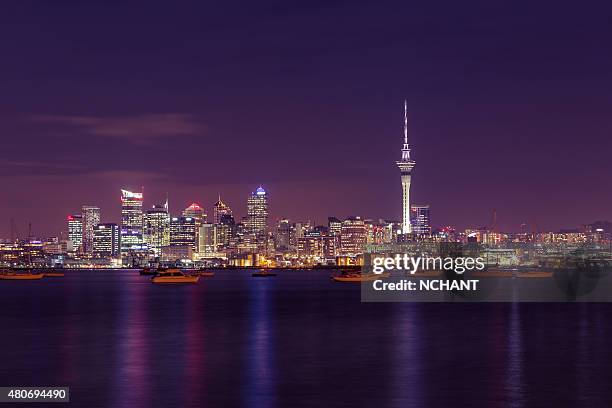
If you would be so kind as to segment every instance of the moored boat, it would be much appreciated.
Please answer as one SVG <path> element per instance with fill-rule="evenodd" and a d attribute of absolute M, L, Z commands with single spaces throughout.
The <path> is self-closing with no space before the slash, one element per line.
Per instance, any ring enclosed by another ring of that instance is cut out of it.
<path fill-rule="evenodd" d="M 264 269 L 261 269 L 260 271 L 252 273 L 252 277 L 273 277 L 277 276 L 277 274 L 273 272 L 270 272 Z"/>
<path fill-rule="evenodd" d="M 151 279 L 152 283 L 163 284 L 191 283 L 196 283 L 200 280 L 198 275 L 188 275 L 184 273 L 178 269 L 167 269 L 169 270 L 160 271 L 154 276 Z"/>
<path fill-rule="evenodd" d="M 44 273 L 31 273 L 33 272 L 25 273 L 19 273 L 8 270 L 0 271 L 0 280 L 38 280 L 44 277 Z"/>
<path fill-rule="evenodd" d="M 45 272 L 43 273 L 44 277 L 64 277 L 65 275 L 64 273 L 60 272 Z"/>
<path fill-rule="evenodd" d="M 336 282 L 361 282 L 374 281 L 382 278 L 383 276 L 375 274 L 350 273 L 349 273 L 345 273 L 338 276 L 332 276 L 332 279 Z"/>

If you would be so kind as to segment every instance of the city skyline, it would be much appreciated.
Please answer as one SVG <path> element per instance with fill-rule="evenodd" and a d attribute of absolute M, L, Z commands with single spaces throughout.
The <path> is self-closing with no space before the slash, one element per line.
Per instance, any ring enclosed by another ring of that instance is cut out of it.
<path fill-rule="evenodd" d="M 115 191 L 120 188 L 146 186 L 146 195 L 157 202 L 169 195 L 175 203 L 199 202 L 209 207 L 219 193 L 241 213 L 241 199 L 260 183 L 275 193 L 270 216 L 323 221 L 328 215 L 399 218 L 396 158 L 397 138 L 403 131 L 398 103 L 407 97 L 412 150 L 417 161 L 411 193 L 416 203 L 429 203 L 437 225 L 464 227 L 489 224 L 495 208 L 500 230 L 517 230 L 523 222 L 544 230 L 569 228 L 598 219 L 612 219 L 612 197 L 606 189 L 610 163 L 608 69 L 612 57 L 607 50 L 605 13 L 559 5 L 531 4 L 529 18 L 514 3 L 484 4 L 470 8 L 449 2 L 444 7 L 387 2 L 376 4 L 315 3 L 293 7 L 270 4 L 266 7 L 195 4 L 189 13 L 185 9 L 148 4 L 146 10 L 129 2 L 75 5 L 69 2 L 46 4 L 23 2 L 4 9 L 1 37 L 21 39 L 6 45 L 0 97 L 0 134 L 4 143 L 0 156 L 0 178 L 2 182 L 0 237 L 10 235 L 10 219 L 14 219 L 23 235 L 30 221 L 36 234 L 49 235 L 60 229 L 67 212 L 75 212 L 84 204 L 98 205 L 111 221 L 118 220 Z M 580 161 L 572 171 L 562 170 L 563 163 Z M 294 200 L 305 193 L 311 200 Z"/>

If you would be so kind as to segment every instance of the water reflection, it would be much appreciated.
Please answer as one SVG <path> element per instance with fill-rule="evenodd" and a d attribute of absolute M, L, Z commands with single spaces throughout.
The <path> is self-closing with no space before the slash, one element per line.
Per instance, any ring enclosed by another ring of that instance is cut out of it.
<path fill-rule="evenodd" d="M 255 408 L 262 407 L 270 408 L 277 406 L 276 395 L 277 371 L 275 357 L 275 353 L 283 351 L 275 349 L 275 340 L 272 304 L 274 283 L 262 279 L 249 286 L 248 333 L 248 343 L 246 353 L 247 365 L 246 376 L 243 380 L 245 385 L 243 398 L 246 406 Z"/>
<path fill-rule="evenodd" d="M 120 295 L 118 299 L 118 315 L 117 330 L 120 332 L 115 364 L 118 369 L 114 375 L 113 395 L 117 398 L 112 406 L 137 408 L 150 406 L 150 396 L 147 374 L 150 369 L 149 365 L 152 357 L 149 353 L 148 332 L 148 313 L 146 301 L 149 287 L 145 282 L 132 282 L 119 286 Z"/>

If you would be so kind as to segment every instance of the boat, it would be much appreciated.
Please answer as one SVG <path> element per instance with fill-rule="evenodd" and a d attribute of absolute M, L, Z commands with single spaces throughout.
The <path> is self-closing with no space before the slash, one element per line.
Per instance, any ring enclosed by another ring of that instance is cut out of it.
<path fill-rule="evenodd" d="M 255 277 L 273 277 L 277 276 L 277 274 L 273 272 L 270 272 L 264 269 L 260 270 L 260 271 L 252 273 L 252 276 Z"/>
<path fill-rule="evenodd" d="M 336 282 L 363 282 L 374 281 L 380 279 L 385 276 L 373 274 L 351 273 L 343 273 L 342 275 L 336 276 L 332 276 L 332 279 Z"/>
<path fill-rule="evenodd" d="M 200 270 L 200 271 L 195 272 L 201 277 L 213 277 L 215 274 L 215 272 L 211 271 Z"/>
<path fill-rule="evenodd" d="M 139 274 L 142 276 L 149 276 L 156 275 L 158 274 L 158 270 L 152 268 L 146 267 L 141 269 L 140 268 Z"/>
<path fill-rule="evenodd" d="M 195 283 L 199 282 L 199 275 L 188 275 L 178 269 L 168 269 L 163 271 L 159 271 L 156 275 L 151 278 L 152 283 L 165 284 Z"/>
<path fill-rule="evenodd" d="M 43 273 L 44 277 L 64 277 L 65 275 L 64 273 L 60 272 L 45 272 Z"/>
<path fill-rule="evenodd" d="M 9 270 L 5 270 L 0 272 L 0 280 L 38 280 L 44 277 L 44 273 L 31 273 L 33 272 L 25 273 L 18 273 Z"/>
<path fill-rule="evenodd" d="M 549 278 L 553 276 L 553 272 L 549 271 L 524 271 L 526 272 L 521 272 L 516 275 L 520 278 Z"/>

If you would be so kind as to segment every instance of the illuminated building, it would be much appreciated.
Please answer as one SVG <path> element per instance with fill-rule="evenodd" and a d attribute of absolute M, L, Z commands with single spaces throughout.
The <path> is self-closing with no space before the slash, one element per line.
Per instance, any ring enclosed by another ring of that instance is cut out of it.
<path fill-rule="evenodd" d="M 198 248 L 199 256 L 203 257 L 215 255 L 218 251 L 217 230 L 217 224 L 208 223 L 204 223 L 199 227 L 198 242 Z"/>
<path fill-rule="evenodd" d="M 83 233 L 82 215 L 70 215 L 67 217 L 68 227 L 68 238 L 71 245 L 73 251 L 77 252 L 82 247 Z"/>
<path fill-rule="evenodd" d="M 411 217 L 412 233 L 420 235 L 431 235 L 430 214 L 430 210 L 429 205 L 411 205 Z"/>
<path fill-rule="evenodd" d="M 100 257 L 117 257 L 120 253 L 120 246 L 119 239 L 120 241 L 119 227 L 117 224 L 111 223 L 105 223 L 103 224 L 99 224 L 94 227 L 93 236 L 93 245 L 92 252 Z"/>
<path fill-rule="evenodd" d="M 202 224 L 207 222 L 207 215 L 204 210 L 198 203 L 193 203 L 183 211 L 182 214 L 183 217 L 193 218 L 195 221 L 195 241 L 193 249 L 196 250 L 198 245 L 199 237 L 199 228 Z"/>
<path fill-rule="evenodd" d="M 340 250 L 343 255 L 354 256 L 363 253 L 364 247 L 366 243 L 366 227 L 364 221 L 359 217 L 350 217 L 345 220 L 342 223 L 340 238 Z"/>
<path fill-rule="evenodd" d="M 407 101 L 405 101 L 404 130 L 404 142 L 401 153 L 401 160 L 397 161 L 396 163 L 401 173 L 401 180 L 403 193 L 402 208 L 403 209 L 402 216 L 402 234 L 410 234 L 412 230 L 410 222 L 410 196 L 411 172 L 415 165 L 415 161 L 412 160 L 410 156 L 410 150 L 408 142 L 407 106 Z"/>
<path fill-rule="evenodd" d="M 294 227 L 288 219 L 281 219 L 278 224 L 276 230 L 275 243 L 276 241 L 276 249 L 279 251 L 286 251 L 292 249 L 293 245 L 293 241 Z"/>
<path fill-rule="evenodd" d="M 266 191 L 260 186 L 256 191 L 252 193 L 247 202 L 247 216 L 245 221 L 245 225 L 248 231 L 249 232 L 258 235 L 264 234 L 267 228 L 268 214 L 268 200 Z"/>
<path fill-rule="evenodd" d="M 145 241 L 149 249 L 157 256 L 161 255 L 162 248 L 169 245 L 170 235 L 170 216 L 168 212 L 168 204 L 167 202 L 163 205 L 155 205 L 150 209 L 147 212 L 145 216 Z"/>
<path fill-rule="evenodd" d="M 191 217 L 172 217 L 170 221 L 170 246 L 175 247 L 188 246 L 193 250 L 196 244 L 196 220 Z"/>
<path fill-rule="evenodd" d="M 121 189 L 121 228 L 120 235 L 121 253 L 125 254 L 131 251 L 141 251 L 145 249 L 143 237 L 143 213 L 142 209 L 143 203 L 143 194 Z"/>
<path fill-rule="evenodd" d="M 214 204 L 213 211 L 213 223 L 216 224 L 221 224 L 221 219 L 223 215 L 228 216 L 226 215 L 232 216 L 232 211 L 230 207 L 222 201 L 220 196 L 219 195 L 218 201 Z"/>
<path fill-rule="evenodd" d="M 341 231 L 342 227 L 342 221 L 337 218 L 333 217 L 328 217 L 328 231 L 332 234 L 339 236 L 340 236 Z"/>
<path fill-rule="evenodd" d="M 82 242 L 83 248 L 83 252 L 88 253 L 93 253 L 93 243 L 94 227 L 100 223 L 101 216 L 100 215 L 100 208 L 93 206 L 82 206 L 82 231 L 83 237 Z"/>

